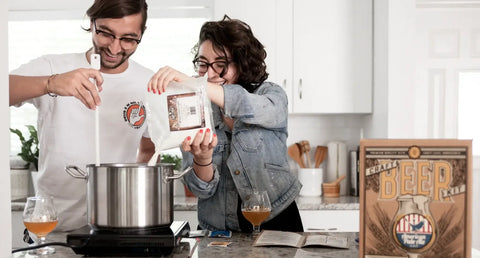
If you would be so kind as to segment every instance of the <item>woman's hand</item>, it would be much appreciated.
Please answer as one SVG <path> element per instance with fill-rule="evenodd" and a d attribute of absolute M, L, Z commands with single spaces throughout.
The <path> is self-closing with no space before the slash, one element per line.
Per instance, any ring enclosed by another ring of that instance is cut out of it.
<path fill-rule="evenodd" d="M 213 134 L 211 143 L 210 141 L 210 137 L 212 133 L 210 129 L 206 129 L 205 133 L 201 129 L 196 135 L 192 141 L 189 135 L 183 142 L 182 145 L 182 150 L 190 152 L 193 154 L 193 166 L 195 174 L 202 180 L 206 182 L 210 182 L 214 177 L 214 170 L 212 165 L 213 161 L 213 150 L 217 143 L 217 139 L 216 134 Z"/>
<path fill-rule="evenodd" d="M 148 92 L 153 91 L 151 92 L 160 94 L 166 91 L 167 85 L 172 81 L 180 82 L 190 78 L 190 77 L 168 66 L 166 66 L 161 68 L 153 75 L 148 84 Z"/>
<path fill-rule="evenodd" d="M 189 152 L 193 154 L 195 161 L 200 164 L 208 164 L 212 161 L 213 151 L 214 148 L 217 144 L 217 139 L 216 134 L 212 134 L 211 130 L 208 127 L 205 132 L 203 130 L 199 130 L 193 139 L 193 141 L 190 136 L 185 139 L 182 144 L 182 149 Z M 211 143 L 210 140 L 211 136 L 212 138 Z"/>

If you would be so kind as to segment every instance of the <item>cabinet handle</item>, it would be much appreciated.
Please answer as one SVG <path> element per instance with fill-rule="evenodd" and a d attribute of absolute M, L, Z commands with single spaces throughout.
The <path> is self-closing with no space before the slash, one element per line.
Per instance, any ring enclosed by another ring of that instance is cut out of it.
<path fill-rule="evenodd" d="M 283 82 L 283 87 L 286 91 L 286 87 L 287 79 L 284 79 Z"/>
<path fill-rule="evenodd" d="M 299 98 L 302 99 L 302 80 L 300 77 L 299 82 L 298 88 Z"/>

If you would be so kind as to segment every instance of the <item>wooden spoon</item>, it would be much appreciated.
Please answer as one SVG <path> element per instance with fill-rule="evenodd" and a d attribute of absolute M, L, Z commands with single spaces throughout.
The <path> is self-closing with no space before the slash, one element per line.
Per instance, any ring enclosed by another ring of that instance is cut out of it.
<path fill-rule="evenodd" d="M 291 158 L 301 167 L 299 168 L 305 168 L 305 166 L 304 162 L 302 158 L 302 153 L 300 148 L 298 144 L 294 144 L 288 147 L 288 153 Z"/>
<path fill-rule="evenodd" d="M 311 149 L 309 142 L 310 141 L 304 140 L 303 139 L 300 143 L 302 147 L 302 154 L 303 152 L 306 156 L 307 166 L 309 168 L 311 168 L 311 162 L 309 153 Z"/>
<path fill-rule="evenodd" d="M 339 185 L 341 181 L 345 178 L 345 175 L 343 175 L 341 176 L 334 181 L 329 183 L 324 183 L 322 184 L 332 186 L 336 185 Z"/>
<path fill-rule="evenodd" d="M 304 168 L 308 167 L 306 166 L 306 162 L 304 157 L 305 153 L 305 147 L 302 143 L 301 141 L 299 142 L 296 143 L 296 144 L 298 147 L 300 151 L 300 157 L 302 161 L 303 168 Z"/>
<path fill-rule="evenodd" d="M 328 152 L 328 147 L 326 146 L 317 146 L 315 153 L 315 158 L 314 156 L 315 163 L 315 167 L 318 168 L 322 164 L 326 157 Z"/>
<path fill-rule="evenodd" d="M 304 158 L 304 151 L 305 153 L 304 146 L 300 143 L 302 142 L 296 142 L 298 143 L 294 143 L 296 144 L 300 151 L 300 157 L 302 161 L 302 165 L 303 163 L 305 168 L 306 166 L 305 167 L 306 162 Z"/>

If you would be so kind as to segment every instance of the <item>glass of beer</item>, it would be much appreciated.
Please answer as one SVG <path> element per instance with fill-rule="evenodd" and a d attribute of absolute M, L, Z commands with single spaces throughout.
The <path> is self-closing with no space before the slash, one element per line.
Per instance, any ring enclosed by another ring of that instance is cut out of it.
<path fill-rule="evenodd" d="M 253 227 L 253 234 L 256 235 L 260 232 L 260 226 L 262 222 L 266 220 L 269 216 L 271 211 L 271 206 L 267 191 L 253 191 L 252 193 L 246 196 L 245 200 L 242 201 L 242 214 L 248 221 L 252 223 Z"/>
<path fill-rule="evenodd" d="M 24 224 L 28 231 L 36 235 L 39 240 L 38 246 L 39 245 L 45 244 L 46 236 L 54 229 L 58 222 L 57 214 L 54 206 L 53 197 L 45 197 L 40 196 L 36 197 L 28 197 L 25 206 L 23 214 L 23 218 Z M 30 254 L 41 255 L 53 254 L 56 250 L 52 247 L 44 246 L 31 251 Z"/>

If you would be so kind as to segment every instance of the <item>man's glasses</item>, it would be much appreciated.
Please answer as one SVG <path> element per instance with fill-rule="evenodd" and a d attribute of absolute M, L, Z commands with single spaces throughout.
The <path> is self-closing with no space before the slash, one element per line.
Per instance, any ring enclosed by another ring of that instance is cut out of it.
<path fill-rule="evenodd" d="M 141 42 L 141 38 L 139 39 L 132 38 L 128 37 L 118 37 L 111 33 L 96 28 L 96 23 L 94 20 L 94 26 L 95 32 L 97 35 L 100 41 L 105 44 L 110 44 L 112 43 L 118 38 L 120 42 L 120 46 L 124 49 L 129 49 L 133 48 Z"/>
<path fill-rule="evenodd" d="M 223 77 L 228 70 L 229 62 L 228 60 L 217 61 L 210 63 L 201 60 L 197 59 L 193 60 L 194 67 L 196 72 L 203 76 L 207 72 L 209 67 L 211 67 L 215 73 L 219 74 L 220 77 Z"/>

